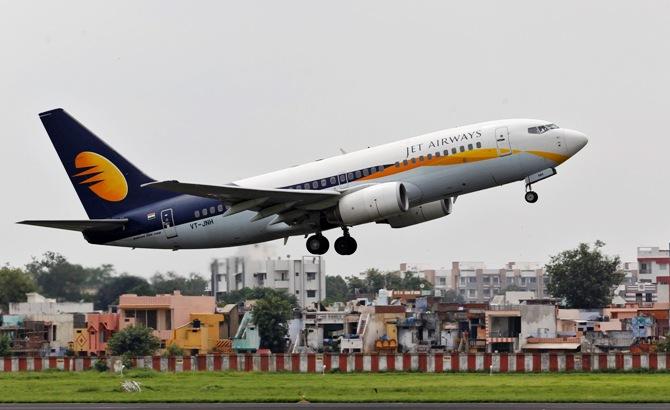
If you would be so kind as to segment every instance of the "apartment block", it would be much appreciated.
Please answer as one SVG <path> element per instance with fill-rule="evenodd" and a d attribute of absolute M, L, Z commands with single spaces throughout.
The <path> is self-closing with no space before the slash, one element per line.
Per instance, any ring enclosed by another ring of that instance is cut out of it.
<path fill-rule="evenodd" d="M 455 286 L 461 296 L 469 303 L 475 303 L 488 302 L 493 296 L 511 288 L 520 291 L 533 291 L 537 299 L 546 297 L 546 281 L 544 268 L 537 263 L 529 262 L 509 262 L 501 269 L 488 269 L 483 262 L 464 262 L 458 261 L 452 263 L 452 277 L 454 278 Z"/>
<path fill-rule="evenodd" d="M 637 247 L 637 259 L 639 267 L 639 281 L 645 283 L 657 283 L 657 278 L 660 276 L 666 276 L 670 275 L 670 250 L 663 250 L 658 247 Z"/>
<path fill-rule="evenodd" d="M 322 300 L 326 297 L 325 278 L 325 262 L 322 257 L 313 255 L 299 258 L 288 258 L 284 259 L 280 257 L 263 259 L 249 256 L 238 256 L 214 259 L 211 264 L 211 273 L 210 288 L 213 296 L 219 297 L 226 292 L 250 288 L 266 287 L 285 291 L 296 296 L 301 307 L 310 307 Z"/>

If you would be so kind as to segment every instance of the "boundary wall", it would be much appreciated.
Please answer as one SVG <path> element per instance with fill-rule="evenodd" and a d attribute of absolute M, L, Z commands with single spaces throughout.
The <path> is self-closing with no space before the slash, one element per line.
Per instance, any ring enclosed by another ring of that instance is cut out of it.
<path fill-rule="evenodd" d="M 419 372 L 432 373 L 455 372 L 487 372 L 500 373 L 594 371 L 670 371 L 670 353 L 631 354 L 627 353 L 597 354 L 558 354 L 546 353 L 508 354 L 432 354 L 275 354 L 261 355 L 255 354 L 207 355 L 176 357 L 150 356 L 133 358 L 133 367 L 166 372 L 212 371 L 239 371 L 316 373 L 336 371 L 343 372 Z M 35 371 L 54 369 L 65 371 L 79 371 L 91 369 L 98 358 L 92 357 L 41 358 L 37 357 L 0 357 L 0 372 Z M 105 360 L 110 368 L 118 357 L 99 358 Z"/>

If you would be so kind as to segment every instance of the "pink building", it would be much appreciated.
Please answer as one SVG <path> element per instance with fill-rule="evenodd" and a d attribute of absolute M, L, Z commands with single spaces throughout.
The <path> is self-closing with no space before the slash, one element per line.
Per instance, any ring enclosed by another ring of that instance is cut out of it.
<path fill-rule="evenodd" d="M 216 303 L 214 296 L 187 296 L 181 295 L 180 291 L 176 290 L 171 294 L 152 296 L 138 296 L 134 294 L 125 294 L 120 296 L 118 310 L 120 317 L 119 326 L 120 330 L 132 325 L 142 325 L 154 329 L 154 333 L 161 341 L 163 345 L 172 337 L 172 330 L 189 323 L 189 313 L 215 313 Z"/>
<path fill-rule="evenodd" d="M 77 354 L 91 356 L 103 355 L 106 353 L 107 343 L 111 337 L 119 328 L 119 315 L 116 313 L 88 313 L 86 316 L 86 328 L 75 328 L 73 337 L 72 348 Z"/>

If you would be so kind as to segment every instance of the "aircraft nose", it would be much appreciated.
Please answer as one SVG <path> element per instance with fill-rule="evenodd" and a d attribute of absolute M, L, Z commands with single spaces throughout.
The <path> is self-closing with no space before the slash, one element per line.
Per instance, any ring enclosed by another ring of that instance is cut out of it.
<path fill-rule="evenodd" d="M 570 156 L 574 155 L 588 144 L 588 139 L 586 135 L 578 131 L 572 130 L 565 130 L 565 136 L 567 148 Z"/>

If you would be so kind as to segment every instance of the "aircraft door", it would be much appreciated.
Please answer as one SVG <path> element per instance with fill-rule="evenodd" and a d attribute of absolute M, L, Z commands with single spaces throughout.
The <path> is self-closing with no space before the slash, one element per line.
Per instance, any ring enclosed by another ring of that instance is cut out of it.
<path fill-rule="evenodd" d="M 178 236 L 174 221 L 173 210 L 171 209 L 161 210 L 161 220 L 163 229 L 167 239 L 170 239 Z"/>
<path fill-rule="evenodd" d="M 499 127 L 501 128 L 496 128 L 495 132 L 495 136 L 497 148 L 498 156 L 501 157 L 509 155 L 512 153 L 511 144 L 509 138 L 509 132 L 507 127 Z"/>

